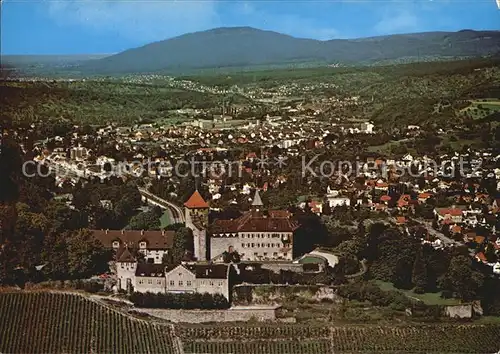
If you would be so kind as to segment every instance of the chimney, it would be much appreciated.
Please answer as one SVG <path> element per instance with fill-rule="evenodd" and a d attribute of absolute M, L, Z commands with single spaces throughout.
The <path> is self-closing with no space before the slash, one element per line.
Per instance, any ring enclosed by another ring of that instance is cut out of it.
<path fill-rule="evenodd" d="M 141 236 L 144 235 L 144 230 L 141 230 Z"/>
<path fill-rule="evenodd" d="M 109 229 L 106 229 L 105 232 L 106 236 L 108 233 Z"/>

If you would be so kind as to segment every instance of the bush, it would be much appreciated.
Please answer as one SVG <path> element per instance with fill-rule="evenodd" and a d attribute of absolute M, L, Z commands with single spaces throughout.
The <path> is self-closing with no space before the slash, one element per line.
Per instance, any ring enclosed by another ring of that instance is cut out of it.
<path fill-rule="evenodd" d="M 226 298 L 222 294 L 196 293 L 183 293 L 177 294 L 167 293 L 163 294 L 161 293 L 157 294 L 148 292 L 149 293 L 141 293 L 135 292 L 128 298 L 133 302 L 136 307 L 149 308 L 181 309 L 225 309 L 229 307 L 229 304 Z"/>
<path fill-rule="evenodd" d="M 364 301 L 368 301 L 376 306 L 391 306 L 403 310 L 411 305 L 411 301 L 405 295 L 395 291 L 382 291 L 375 283 L 359 281 L 341 286 L 338 290 L 337 294 L 350 300 Z"/>

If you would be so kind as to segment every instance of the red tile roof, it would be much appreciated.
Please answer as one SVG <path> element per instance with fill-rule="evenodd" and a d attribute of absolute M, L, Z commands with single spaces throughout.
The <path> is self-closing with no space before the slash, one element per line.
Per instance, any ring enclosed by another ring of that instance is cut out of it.
<path fill-rule="evenodd" d="M 207 203 L 200 194 L 197 190 L 191 195 L 191 196 L 184 204 L 184 206 L 190 209 L 204 208 L 208 208 L 209 207 Z"/>
<path fill-rule="evenodd" d="M 168 249 L 172 248 L 175 231 L 152 231 L 130 230 L 90 230 L 95 238 L 101 242 L 105 248 L 113 248 L 113 241 L 119 241 L 120 247 L 127 247 L 131 249 L 135 249 L 139 248 L 139 242 L 146 241 L 146 249 Z"/>
<path fill-rule="evenodd" d="M 290 218 L 284 217 L 275 217 L 271 216 L 267 217 L 252 215 L 252 212 L 248 212 L 235 220 L 215 220 L 212 226 L 212 232 L 216 234 L 221 233 L 253 232 L 292 232 L 298 228 L 298 224 Z"/>
<path fill-rule="evenodd" d="M 117 262 L 134 263 L 136 262 L 136 259 L 133 257 L 128 248 L 124 248 L 120 254 L 119 252 L 119 257 L 117 254 Z"/>
<path fill-rule="evenodd" d="M 439 214 L 443 216 L 449 215 L 454 216 L 461 216 L 462 214 L 462 210 L 457 208 L 444 208 L 438 210 Z"/>
<path fill-rule="evenodd" d="M 476 256 L 479 260 L 483 262 L 487 262 L 486 256 L 485 256 L 483 252 L 479 252 L 481 253 L 476 254 Z"/>

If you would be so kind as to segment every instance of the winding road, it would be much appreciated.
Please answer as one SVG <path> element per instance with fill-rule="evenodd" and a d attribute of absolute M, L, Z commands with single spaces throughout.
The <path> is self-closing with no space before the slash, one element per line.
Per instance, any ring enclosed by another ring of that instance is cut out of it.
<path fill-rule="evenodd" d="M 161 208 L 166 209 L 169 215 L 169 219 L 174 223 L 185 223 L 185 216 L 181 207 L 169 201 L 163 199 L 142 188 L 138 188 L 143 200 L 147 201 L 149 204 L 161 207 Z"/>

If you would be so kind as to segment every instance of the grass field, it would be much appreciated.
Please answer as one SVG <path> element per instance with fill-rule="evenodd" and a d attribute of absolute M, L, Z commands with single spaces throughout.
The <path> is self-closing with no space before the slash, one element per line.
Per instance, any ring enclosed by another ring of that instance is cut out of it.
<path fill-rule="evenodd" d="M 471 101 L 471 104 L 467 107 L 460 111 L 469 115 L 474 119 L 481 119 L 494 112 L 500 111 L 500 99 L 491 98 L 487 99 Z"/>
<path fill-rule="evenodd" d="M 421 301 L 428 305 L 455 305 L 461 303 L 456 299 L 446 299 L 441 297 L 441 293 L 431 293 L 417 294 L 410 290 L 403 290 L 395 288 L 392 283 L 377 280 L 376 283 L 382 290 L 387 291 L 398 291 L 406 295 L 407 297 L 420 300 Z"/>

